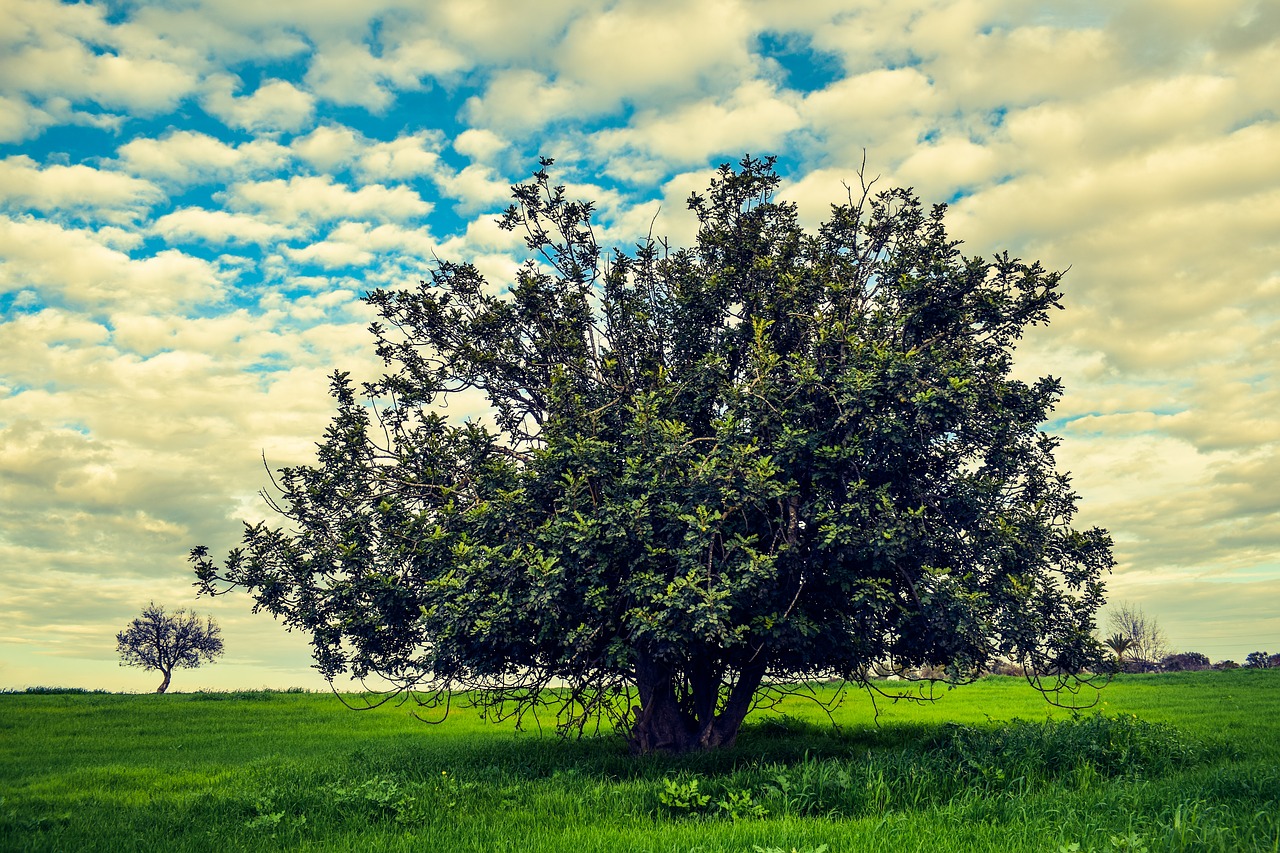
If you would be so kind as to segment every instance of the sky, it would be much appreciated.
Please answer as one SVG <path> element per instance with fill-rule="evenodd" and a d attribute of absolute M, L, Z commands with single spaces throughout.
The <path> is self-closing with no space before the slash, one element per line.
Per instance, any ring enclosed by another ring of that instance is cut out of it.
<path fill-rule="evenodd" d="M 722 163 L 772 153 L 785 180 L 780 194 L 814 227 L 865 170 L 883 186 L 912 186 L 925 202 L 949 202 L 948 227 L 970 255 L 1002 250 L 1064 270 L 1064 309 L 1025 339 L 1016 355 L 1019 376 L 1060 375 L 1066 392 L 1046 429 L 1063 439 L 1057 458 L 1081 497 L 1077 522 L 1111 530 L 1117 559 L 1108 594 L 1154 616 L 1175 649 L 1242 661 L 1250 650 L 1280 651 L 1280 69 L 1280 3 L 1269 0 L 812 0 L 799 4 L 753 0 L 512 0 L 154 0 L 134 4 L 0 0 L 0 688 L 47 685 L 148 692 L 159 676 L 118 666 L 114 637 L 150 600 L 215 616 L 227 650 L 219 664 L 174 674 L 173 690 L 318 686 L 305 637 L 287 632 L 242 594 L 196 599 L 185 555 L 199 543 L 221 553 L 236 544 L 243 521 L 270 517 L 257 492 L 269 483 L 265 468 L 308 462 L 331 413 L 326 376 L 338 368 L 369 379 L 377 372 L 362 295 L 373 288 L 412 286 L 440 259 L 473 262 L 499 286 L 523 259 L 523 243 L 494 224 L 510 193 L 547 156 L 572 195 L 597 201 L 604 242 L 627 247 L 650 229 L 687 246 L 694 226 L 683 201 Z"/>

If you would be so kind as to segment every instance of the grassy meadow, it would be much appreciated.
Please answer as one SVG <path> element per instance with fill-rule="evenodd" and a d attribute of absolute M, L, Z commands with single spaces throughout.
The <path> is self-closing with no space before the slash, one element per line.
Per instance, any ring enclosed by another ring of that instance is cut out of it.
<path fill-rule="evenodd" d="M 151 695 L 79 694 L 0 694 L 0 850 L 180 850 L 649 851 L 1032 851 L 1280 851 L 1280 669 L 1123 676 L 1104 689 L 1098 707 L 1078 715 L 1051 707 L 1022 680 L 994 677 L 947 692 L 933 705 L 880 702 L 878 722 L 865 693 L 851 693 L 835 712 L 836 729 L 812 703 L 789 698 L 777 712 L 753 715 L 734 749 L 706 755 L 629 757 L 617 736 L 562 741 L 551 734 L 490 724 L 459 708 L 440 726 L 415 721 L 406 706 L 351 712 L 329 694 L 260 692 Z"/>

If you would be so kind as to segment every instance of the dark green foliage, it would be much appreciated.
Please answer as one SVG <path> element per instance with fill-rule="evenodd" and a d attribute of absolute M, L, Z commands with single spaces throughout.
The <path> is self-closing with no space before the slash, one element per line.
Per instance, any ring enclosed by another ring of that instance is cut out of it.
<path fill-rule="evenodd" d="M 560 728 L 580 730 L 603 717 L 628 730 L 635 751 L 699 749 L 731 744 L 762 680 L 832 677 L 863 683 L 875 667 L 935 671 L 952 681 L 971 678 L 998 657 L 1063 681 L 1101 663 L 1093 624 L 1111 559 L 1106 532 L 1071 528 L 1076 498 L 1053 464 L 1054 439 L 1038 431 L 1061 391 L 1052 377 L 1029 384 L 1010 378 L 1013 348 L 1027 326 L 1045 322 L 1059 301 L 1058 274 L 1010 257 L 965 258 L 945 232 L 943 206 L 927 209 L 907 190 L 893 190 L 835 206 L 817 234 L 802 231 L 793 206 L 774 202 L 773 161 L 745 159 L 689 201 L 701 224 L 696 246 L 678 251 L 651 240 L 630 253 L 606 252 L 594 240 L 591 205 L 570 201 L 542 168 L 516 195 L 501 225 L 523 231 L 535 257 L 502 293 L 469 265 L 444 261 L 417 290 L 374 292 L 369 299 L 383 319 L 371 329 L 390 373 L 358 393 L 343 373 L 332 380 L 337 412 L 313 466 L 283 469 L 277 477 L 289 530 L 254 524 L 222 567 L 198 547 L 192 555 L 204 593 L 245 587 L 261 607 L 311 635 L 322 674 L 383 675 L 397 688 L 425 691 L 483 690 L 495 713 L 526 710 L 559 682 Z M 449 421 L 439 406 L 463 391 L 484 394 L 497 430 Z"/>
<path fill-rule="evenodd" d="M 1161 659 L 1159 668 L 1163 671 L 1173 672 L 1182 671 L 1193 671 L 1209 669 L 1211 665 L 1209 658 L 1202 653 L 1194 652 L 1186 652 L 1168 655 Z"/>
<path fill-rule="evenodd" d="M 993 727 L 951 726 L 934 742 L 934 758 L 942 763 L 947 773 L 968 784 L 996 784 L 1065 778 L 1085 771 L 1109 778 L 1126 775 L 1135 777 L 1158 776 L 1198 761 L 1204 750 L 1185 741 L 1171 726 L 1143 721 L 1131 715 L 1115 716 L 1092 715 L 1073 720 L 1036 722 L 1016 720 Z"/>

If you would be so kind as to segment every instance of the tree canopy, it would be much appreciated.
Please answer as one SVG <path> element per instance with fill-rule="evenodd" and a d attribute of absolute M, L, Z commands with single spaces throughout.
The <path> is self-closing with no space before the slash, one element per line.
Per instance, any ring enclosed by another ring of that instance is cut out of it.
<path fill-rule="evenodd" d="M 1072 528 L 1077 498 L 1053 461 L 1057 441 L 1039 430 L 1062 390 L 1057 379 L 1012 379 L 1012 353 L 1024 330 L 1060 307 L 1059 274 L 1009 256 L 964 257 L 944 227 L 945 205 L 926 209 L 909 189 L 851 192 L 814 234 L 801 228 L 794 205 L 777 201 L 773 160 L 745 158 L 688 201 L 700 224 L 695 246 L 680 249 L 651 237 L 629 251 L 605 251 L 596 240 L 593 204 L 576 201 L 551 180 L 546 159 L 499 223 L 524 234 L 532 257 L 506 287 L 494 286 L 473 265 L 442 260 L 414 290 L 377 290 L 367 297 L 382 318 L 370 328 L 388 373 L 359 392 L 344 372 L 332 377 L 336 411 L 313 464 L 279 470 L 277 507 L 289 526 L 246 525 L 242 544 L 219 566 L 202 546 L 191 553 L 203 593 L 247 589 L 258 607 L 311 634 L 317 669 L 327 677 L 377 675 L 427 698 L 474 687 L 481 701 L 520 709 L 553 700 L 562 727 L 579 729 L 602 718 L 619 724 L 637 751 L 709 748 L 732 743 L 760 685 L 828 676 L 866 685 L 876 671 L 935 667 L 962 681 L 1001 657 L 1020 663 L 1049 690 L 1102 663 L 1094 622 L 1112 555 L 1105 530 Z M 444 404 L 477 391 L 490 405 L 486 419 L 452 420 Z"/>
<path fill-rule="evenodd" d="M 117 651 L 121 658 L 121 664 L 161 672 L 163 679 L 156 692 L 165 693 L 170 684 L 172 671 L 177 668 L 195 668 L 206 662 L 211 662 L 224 652 L 219 628 L 210 616 L 203 621 L 193 612 L 181 608 L 168 614 L 163 607 L 152 602 L 122 631 L 117 634 Z"/>

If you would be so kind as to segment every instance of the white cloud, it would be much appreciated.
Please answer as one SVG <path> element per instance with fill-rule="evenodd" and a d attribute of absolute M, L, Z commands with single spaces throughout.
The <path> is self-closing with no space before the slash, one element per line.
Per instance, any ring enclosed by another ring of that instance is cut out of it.
<path fill-rule="evenodd" d="M 458 200 L 460 209 L 466 212 L 487 209 L 505 208 L 510 200 L 510 183 L 495 173 L 491 167 L 484 165 L 472 164 L 458 172 L 442 171 L 434 177 L 446 196 Z"/>
<path fill-rule="evenodd" d="M 34 136 L 56 120 L 45 111 L 37 108 L 22 97 L 16 97 L 0 94 L 0 142 L 7 143 L 20 141 Z"/>
<path fill-rule="evenodd" d="M 620 98 L 657 98 L 677 90 L 683 93 L 705 87 L 718 89 L 753 69 L 753 60 L 747 49 L 751 36 L 751 21 L 738 4 L 727 0 L 703 0 L 695 3 L 671 3 L 621 2 L 604 11 L 577 17 L 555 54 L 558 74 L 580 82 L 606 104 Z"/>
<path fill-rule="evenodd" d="M 337 104 L 363 106 L 376 112 L 385 111 L 393 102 L 397 91 L 419 89 L 424 78 L 450 78 L 467 66 L 469 62 L 452 47 L 432 36 L 417 34 L 404 39 L 391 27 L 382 32 L 385 43 L 376 57 L 365 44 L 338 39 L 321 42 L 307 74 L 307 84 L 319 95 Z"/>
<path fill-rule="evenodd" d="M 207 262 L 172 249 L 136 260 L 102 242 L 93 231 L 63 228 L 49 222 L 31 219 L 18 220 L 0 217 L 0 256 L 6 260 L 0 267 L 0 292 L 32 288 L 48 297 L 57 296 L 71 304 L 97 307 L 142 300 L 157 310 L 166 310 L 178 305 L 204 303 L 220 298 L 224 287 L 217 270 Z"/>
<path fill-rule="evenodd" d="M 338 226 L 323 241 L 296 249 L 285 249 L 285 254 L 295 261 L 315 264 L 329 268 L 367 265 L 379 256 L 395 256 L 401 263 L 406 256 L 422 260 L 432 257 L 436 243 L 426 231 L 406 228 L 391 224 L 384 224 L 372 227 L 362 222 L 347 222 Z"/>
<path fill-rule="evenodd" d="M 138 174 L 179 184 L 222 181 L 277 169 L 289 161 L 289 150 L 274 141 L 257 139 L 234 146 L 204 133 L 180 130 L 173 131 L 158 139 L 142 137 L 134 139 L 119 147 L 117 154 L 124 167 Z"/>
<path fill-rule="evenodd" d="M 152 230 L 172 243 L 188 240 L 196 240 L 211 244 L 241 243 L 264 244 L 296 237 L 304 233 L 301 229 L 246 214 L 199 208 L 183 208 L 160 217 L 152 226 Z"/>
<path fill-rule="evenodd" d="M 467 101 L 466 116 L 480 128 L 525 131 L 546 126 L 567 115 L 578 119 L 619 113 L 627 104 L 656 109 L 670 106 L 672 100 L 683 101 L 726 94 L 760 70 L 748 49 L 751 38 L 750 20 L 734 2 L 705 0 L 657 11 L 651 4 L 623 3 L 575 17 L 560 43 L 540 62 L 506 68 L 492 75 L 485 91 Z"/>
<path fill-rule="evenodd" d="M 565 31 L 574 20 L 591 15 L 597 8 L 595 0 L 549 0 L 536 4 L 514 4 L 500 0 L 442 0 L 433 4 L 428 26 L 460 51 L 493 67 L 512 66 L 543 61 L 546 56 L 563 37 Z"/>
<path fill-rule="evenodd" d="M 927 74 L 916 68 L 877 69 L 841 79 L 805 98 L 801 111 L 805 126 L 820 140 L 824 151 L 837 162 L 858 164 L 864 150 L 868 151 L 870 163 L 883 165 L 911 151 L 930 128 L 930 116 L 945 112 L 947 105 L 939 96 Z"/>
<path fill-rule="evenodd" d="M 544 74 L 528 69 L 502 70 L 494 74 L 483 97 L 475 96 L 468 100 L 466 109 L 467 117 L 473 122 L 483 126 L 508 128 L 520 131 L 532 129 L 583 109 L 587 104 L 585 94 L 577 85 L 570 83 L 553 83 Z"/>
<path fill-rule="evenodd" d="M 487 162 L 509 147 L 510 143 L 492 130 L 471 128 L 462 132 L 453 140 L 452 145 L 455 150 L 474 161 Z"/>
<path fill-rule="evenodd" d="M 378 220 L 405 220 L 425 216 L 432 208 L 417 193 L 403 186 L 389 187 L 373 183 L 353 191 L 327 177 L 296 176 L 287 180 L 277 179 L 266 181 L 238 183 L 224 193 L 227 205 L 234 210 L 255 212 L 287 225 L 347 218 Z"/>
<path fill-rule="evenodd" d="M 117 172 L 97 169 L 81 164 L 66 166 L 55 164 L 42 167 L 26 155 L 15 155 L 0 161 L 0 201 L 12 208 L 56 213 L 63 212 L 99 217 L 109 221 L 124 222 L 137 218 L 163 197 L 162 191 L 152 183 Z"/>
<path fill-rule="evenodd" d="M 5 43 L 0 53 L 0 78 L 9 92 L 24 92 L 36 97 L 57 96 L 77 102 L 89 100 L 108 108 L 119 107 L 144 114 L 172 108 L 196 87 L 197 76 L 180 65 L 143 53 L 121 53 L 113 50 L 112 29 L 104 20 L 102 8 L 89 4 L 65 4 L 44 0 L 15 0 L 6 7 Z M 91 43 L 106 49 L 91 49 Z"/>
<path fill-rule="evenodd" d="M 949 136 L 917 149 L 901 163 L 889 179 L 890 183 L 915 187 L 923 197 L 943 200 L 960 188 L 985 185 L 991 179 L 999 176 L 1008 166 L 991 147 L 978 144 L 964 138 Z"/>
<path fill-rule="evenodd" d="M 440 169 L 439 151 L 443 143 L 443 135 L 438 131 L 419 131 L 410 135 L 401 136 L 391 141 L 368 145 L 360 152 L 355 172 L 363 180 L 406 180 L 433 174 Z"/>
<path fill-rule="evenodd" d="M 188 64 L 207 63 L 211 66 L 230 65 L 247 61 L 261 62 L 268 59 L 287 59 L 306 54 L 311 49 L 302 27 L 291 25 L 287 15 L 272 15 L 267 9 L 237 10 L 232 0 L 222 0 L 214 4 L 141 4 L 135 9 L 126 23 L 117 28 L 118 39 L 126 45 L 140 40 L 156 53 L 167 47 L 183 57 Z"/>
<path fill-rule="evenodd" d="M 723 99 L 710 99 L 685 105 L 673 110 L 647 110 L 636 116 L 629 128 L 602 131 L 593 135 L 592 143 L 599 156 L 629 160 L 637 153 L 659 158 L 666 167 L 691 165 L 704 162 L 710 157 L 776 150 L 787 133 L 800 126 L 801 120 L 793 99 L 781 94 L 770 84 L 760 81 L 746 82 Z"/>
<path fill-rule="evenodd" d="M 296 131 L 308 123 L 314 113 L 315 99 L 311 94 L 296 87 L 290 82 L 277 79 L 266 80 L 250 95 L 238 97 L 234 94 L 239 82 L 229 76 L 220 76 L 212 80 L 202 102 L 206 110 L 230 126 L 251 131 Z"/>
<path fill-rule="evenodd" d="M 352 162 L 367 143 L 363 135 L 346 126 L 327 124 L 316 128 L 304 136 L 298 137 L 291 143 L 291 147 L 296 156 L 318 169 L 326 171 L 340 171 Z"/>

